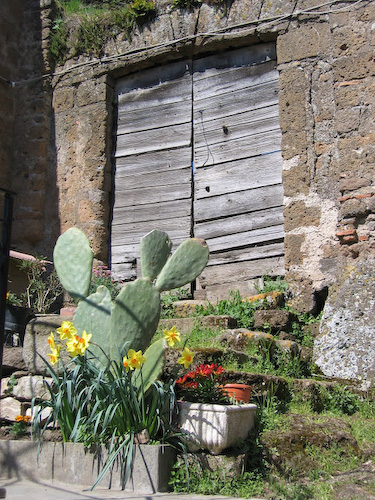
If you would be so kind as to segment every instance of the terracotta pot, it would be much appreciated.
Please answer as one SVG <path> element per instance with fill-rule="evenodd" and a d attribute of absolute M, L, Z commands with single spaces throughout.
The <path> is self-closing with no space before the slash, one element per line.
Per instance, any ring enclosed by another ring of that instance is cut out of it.
<path fill-rule="evenodd" d="M 223 387 L 224 391 L 226 392 L 229 397 L 234 397 L 237 402 L 241 402 L 248 403 L 250 399 L 252 388 L 251 386 L 244 384 L 238 384 L 234 383 L 232 384 L 225 384 Z"/>

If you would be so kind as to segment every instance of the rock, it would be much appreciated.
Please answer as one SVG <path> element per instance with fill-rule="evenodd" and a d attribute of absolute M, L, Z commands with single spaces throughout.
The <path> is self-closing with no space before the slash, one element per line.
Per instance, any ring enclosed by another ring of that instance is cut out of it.
<path fill-rule="evenodd" d="M 212 455 L 208 453 L 201 452 L 197 452 L 193 454 L 188 453 L 188 460 L 191 465 L 196 465 L 198 462 L 201 469 L 211 473 L 215 471 L 227 479 L 231 479 L 241 474 L 246 464 L 246 456 L 244 453 L 238 454 L 231 453 L 228 449 L 228 451 L 218 455 Z"/>
<path fill-rule="evenodd" d="M 259 307 L 264 307 L 270 309 L 276 309 L 284 304 L 284 296 L 283 292 L 279 291 L 268 292 L 262 293 L 248 297 L 244 298 L 242 302 L 249 302 L 254 304 Z"/>
<path fill-rule="evenodd" d="M 3 355 L 3 363 L 2 370 L 3 376 L 9 375 L 16 371 L 22 370 L 26 370 L 26 366 L 23 359 L 23 347 L 10 347 L 4 346 Z"/>
<path fill-rule="evenodd" d="M 46 365 L 41 356 L 48 360 L 48 356 L 50 349 L 47 339 L 52 330 L 55 334 L 55 330 L 61 326 L 61 322 L 66 319 L 61 317 L 58 315 L 45 315 L 36 317 L 29 322 L 26 328 L 23 350 L 23 358 L 29 372 L 33 374 L 41 374 L 44 372 Z M 63 360 L 67 361 L 72 358 L 62 348 L 61 355 Z"/>
<path fill-rule="evenodd" d="M 351 426 L 344 419 L 336 418 L 325 418 L 324 421 L 318 423 L 313 420 L 314 417 L 302 415 L 290 414 L 290 427 L 286 430 L 278 429 L 265 432 L 261 438 L 261 443 L 268 462 L 276 466 L 277 470 L 285 473 L 291 470 L 296 474 L 305 474 L 309 469 L 318 467 L 316 456 L 319 456 L 318 449 L 325 453 L 332 448 L 334 450 L 339 444 L 341 456 L 347 456 L 360 455 L 360 450 L 357 442 L 351 432 Z M 310 453 L 311 448 L 318 450 L 315 455 Z"/>
<path fill-rule="evenodd" d="M 35 376 L 26 376 L 22 377 L 17 380 L 17 384 L 13 388 L 13 394 L 16 398 L 28 400 L 32 400 L 34 397 L 42 399 L 50 399 L 49 393 L 44 384 L 42 376 L 33 375 Z M 51 383 L 53 379 L 46 379 L 47 382 Z"/>
<path fill-rule="evenodd" d="M 201 318 L 201 323 L 202 327 L 211 328 L 224 328 L 228 329 L 237 327 L 237 320 L 229 316 L 221 315 L 208 315 L 210 316 L 205 316 Z"/>
<path fill-rule="evenodd" d="M 178 317 L 183 318 L 188 317 L 195 311 L 197 307 L 207 305 L 207 301 L 203 300 L 181 300 L 173 303 L 172 305 L 174 313 L 175 316 Z"/>
<path fill-rule="evenodd" d="M 270 334 L 264 332 L 260 332 L 250 331 L 244 328 L 237 329 L 229 329 L 224 332 L 218 339 L 220 343 L 224 345 L 233 349 L 244 349 L 247 345 L 251 343 L 260 344 L 264 344 L 268 345 L 273 343 L 274 337 Z"/>
<path fill-rule="evenodd" d="M 271 331 L 285 330 L 289 329 L 294 316 L 293 314 L 286 310 L 257 310 L 254 314 L 254 328 L 264 328 L 268 327 L 271 328 Z"/>
<path fill-rule="evenodd" d="M 313 359 L 324 375 L 346 379 L 355 379 L 375 383 L 375 367 L 374 363 L 375 351 L 375 318 L 374 314 L 375 300 L 375 258 L 371 255 L 365 259 L 357 260 L 353 266 L 347 268 L 345 273 L 331 289 L 324 308 L 320 329 L 320 335 L 315 339 L 313 355 Z"/>
<path fill-rule="evenodd" d="M 181 334 L 189 334 L 192 330 L 194 328 L 196 319 L 194 318 L 174 318 L 172 319 L 164 319 L 160 320 L 159 325 L 159 329 L 171 329 L 174 325 L 176 328 Z"/>
<path fill-rule="evenodd" d="M 12 397 L 7 397 L 0 400 L 0 419 L 10 420 L 14 421 L 16 417 L 22 413 L 22 406 L 21 402 L 16 399 Z"/>
<path fill-rule="evenodd" d="M 280 340 L 276 339 L 274 343 L 277 348 L 283 353 L 289 354 L 293 357 L 299 357 L 300 351 L 301 350 L 300 346 L 296 342 L 288 340 Z"/>

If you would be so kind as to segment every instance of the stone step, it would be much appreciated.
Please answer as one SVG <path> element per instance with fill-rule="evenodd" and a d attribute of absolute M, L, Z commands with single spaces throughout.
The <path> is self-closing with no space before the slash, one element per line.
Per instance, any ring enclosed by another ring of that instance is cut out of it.
<path fill-rule="evenodd" d="M 191 332 L 195 326 L 199 326 L 203 328 L 210 328 L 214 329 L 221 328 L 225 329 L 230 328 L 237 328 L 237 320 L 229 316 L 221 315 L 223 316 L 210 315 L 197 318 L 192 317 L 180 318 L 165 319 L 161 319 L 159 323 L 159 328 L 164 329 L 169 329 L 175 326 L 179 332 L 183 334 L 187 334 Z"/>
<path fill-rule="evenodd" d="M 285 301 L 284 293 L 280 291 L 273 291 L 269 292 L 261 293 L 247 297 L 242 299 L 243 302 L 248 302 L 256 304 L 258 307 L 262 308 L 271 309 L 275 309 L 284 305 Z"/>
<path fill-rule="evenodd" d="M 195 311 L 198 306 L 208 306 L 208 302 L 205 300 L 201 300 L 188 299 L 184 300 L 181 300 L 173 302 L 172 306 L 174 313 L 177 318 L 185 318 L 191 316 Z"/>
<path fill-rule="evenodd" d="M 289 352 L 292 356 L 297 357 L 304 361 L 307 361 L 311 358 L 312 352 L 310 348 L 301 345 L 296 341 L 288 339 L 280 339 L 268 333 L 261 331 L 253 331 L 242 328 L 236 329 L 227 329 L 219 336 L 218 341 L 224 346 L 237 350 L 244 349 L 250 344 L 255 344 L 269 350 L 271 356 L 274 353 L 276 348 L 283 352 Z"/>

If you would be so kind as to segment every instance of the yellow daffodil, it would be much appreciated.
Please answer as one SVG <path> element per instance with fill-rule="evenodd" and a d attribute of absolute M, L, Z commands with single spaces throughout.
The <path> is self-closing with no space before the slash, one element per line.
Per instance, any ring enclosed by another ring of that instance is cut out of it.
<path fill-rule="evenodd" d="M 51 365 L 55 365 L 58 361 L 60 358 L 60 354 L 61 346 L 56 346 L 58 347 L 51 348 L 51 353 L 47 354 L 49 355 Z"/>
<path fill-rule="evenodd" d="M 51 332 L 47 340 L 49 345 L 51 349 L 51 350 L 55 348 L 56 348 L 55 342 L 54 340 L 54 336 L 53 332 Z"/>
<path fill-rule="evenodd" d="M 172 347 L 173 347 L 175 343 L 180 341 L 180 333 L 177 331 L 176 326 L 173 326 L 170 330 L 164 329 L 166 330 L 163 330 L 164 337 L 167 341 L 169 346 Z"/>
<path fill-rule="evenodd" d="M 92 336 L 92 334 L 86 334 L 88 333 L 84 330 L 81 337 L 78 336 L 80 335 L 75 335 L 68 340 L 67 343 L 67 351 L 72 355 L 70 356 L 74 357 L 78 355 L 83 355 L 85 351 L 89 346 L 89 342 Z"/>
<path fill-rule="evenodd" d="M 135 350 L 131 349 L 128 352 L 127 357 L 123 357 L 123 365 L 128 373 L 129 370 L 138 369 L 140 369 L 142 365 L 146 360 L 146 358 L 142 355 L 142 351 L 140 350 L 136 352 Z"/>
<path fill-rule="evenodd" d="M 77 331 L 74 326 L 72 322 L 68 321 L 63 321 L 60 328 L 56 329 L 56 330 L 60 335 L 61 340 L 65 340 L 66 339 L 71 340 L 77 333 Z"/>
<path fill-rule="evenodd" d="M 190 366 L 193 361 L 195 354 L 192 352 L 191 352 L 186 346 L 182 352 L 181 356 L 178 360 L 178 364 L 183 364 L 186 370 L 189 366 Z"/>

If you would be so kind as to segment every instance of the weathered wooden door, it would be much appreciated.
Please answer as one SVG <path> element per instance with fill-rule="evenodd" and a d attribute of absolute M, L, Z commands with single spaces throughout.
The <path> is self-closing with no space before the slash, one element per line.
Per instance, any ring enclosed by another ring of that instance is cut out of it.
<path fill-rule="evenodd" d="M 206 239 L 210 249 L 210 261 L 199 280 L 208 298 L 226 296 L 230 288 L 247 294 L 252 291 L 254 278 L 264 275 L 283 275 L 284 271 L 282 162 L 281 153 L 281 134 L 278 118 L 278 73 L 275 67 L 276 54 L 274 43 L 267 43 L 201 59 L 194 63 L 193 79 L 194 139 L 194 235 Z"/>
<path fill-rule="evenodd" d="M 115 185 L 115 198 L 112 229 L 112 269 L 123 278 L 135 277 L 140 237 L 153 228 L 166 230 L 175 244 L 192 235 L 206 239 L 210 249 L 210 262 L 199 280 L 199 289 L 210 299 L 227 295 L 230 289 L 251 292 L 254 279 L 265 274 L 277 275 L 284 273 L 283 216 L 282 170 L 280 149 L 281 137 L 278 121 L 278 75 L 275 66 L 275 45 L 270 43 L 232 51 L 190 61 L 175 63 L 136 74 L 119 81 L 117 87 L 118 107 Z"/>
<path fill-rule="evenodd" d="M 117 122 L 117 141 L 115 153 L 115 181 L 111 250 L 111 263 L 113 272 L 124 279 L 131 279 L 139 275 L 139 239 L 154 228 L 167 231 L 175 246 L 190 237 L 192 232 L 192 154 L 191 143 L 192 137 L 191 66 L 188 60 L 140 72 L 119 81 L 116 88 L 118 117 Z"/>

